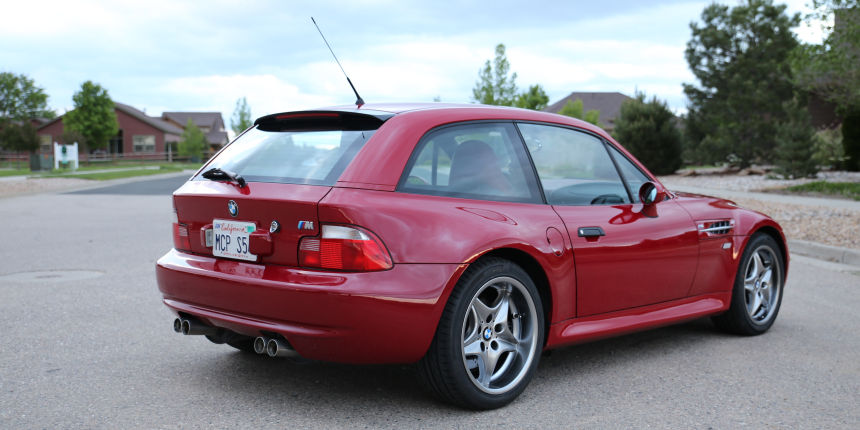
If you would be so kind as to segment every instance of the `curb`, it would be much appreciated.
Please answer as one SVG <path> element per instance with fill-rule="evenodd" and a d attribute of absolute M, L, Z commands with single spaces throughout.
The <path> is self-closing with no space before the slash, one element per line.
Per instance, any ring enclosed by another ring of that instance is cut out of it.
<path fill-rule="evenodd" d="M 813 242 L 798 240 L 789 240 L 788 245 L 790 253 L 843 264 L 860 267 L 860 251 L 852 249 L 833 246 Z"/>

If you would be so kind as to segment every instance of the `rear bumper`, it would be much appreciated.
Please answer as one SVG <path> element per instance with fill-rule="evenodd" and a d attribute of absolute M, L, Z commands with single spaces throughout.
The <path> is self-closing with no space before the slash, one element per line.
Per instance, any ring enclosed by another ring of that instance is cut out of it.
<path fill-rule="evenodd" d="M 281 266 L 270 266 L 218 259 L 171 250 L 156 263 L 157 281 L 166 305 L 175 312 L 194 316 L 206 323 L 249 336 L 258 336 L 265 332 L 282 334 L 301 356 L 312 359 L 352 363 L 403 363 L 416 361 L 424 355 L 430 344 L 449 293 L 465 266 L 454 264 L 396 264 L 392 270 L 363 273 L 321 272 Z"/>

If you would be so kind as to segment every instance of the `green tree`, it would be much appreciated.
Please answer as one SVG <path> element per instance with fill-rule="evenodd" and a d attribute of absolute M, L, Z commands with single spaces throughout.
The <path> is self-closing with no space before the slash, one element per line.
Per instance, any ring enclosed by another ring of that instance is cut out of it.
<path fill-rule="evenodd" d="M 597 125 L 599 121 L 600 111 L 598 110 L 590 110 L 584 113 L 583 101 L 580 99 L 575 99 L 577 100 L 567 102 L 558 113 L 567 116 L 583 120 L 592 124 Z"/>
<path fill-rule="evenodd" d="M 583 103 L 581 99 L 575 99 L 577 100 L 567 102 L 558 113 L 567 116 L 580 119 L 583 117 L 584 108 Z"/>
<path fill-rule="evenodd" d="M 685 56 L 691 70 L 698 80 L 700 85 L 684 84 L 684 91 L 689 100 L 688 123 L 694 131 L 690 140 L 693 150 L 708 162 L 717 162 L 732 158 L 744 167 L 756 160 L 770 161 L 776 144 L 777 124 L 786 118 L 785 103 L 794 98 L 789 55 L 798 44 L 791 30 L 799 23 L 799 15 L 788 16 L 785 12 L 786 5 L 774 5 L 771 0 L 746 0 L 734 8 L 714 3 L 704 9 L 701 16 L 702 23 L 691 23 L 692 39 L 688 41 Z"/>
<path fill-rule="evenodd" d="M 805 107 L 805 103 L 800 103 L 795 99 L 785 104 L 785 108 L 787 115 L 785 120 L 779 124 L 776 137 L 777 143 L 776 157 L 777 173 L 789 178 L 809 177 L 818 172 L 815 160 L 814 130 L 811 123 L 809 112 Z"/>
<path fill-rule="evenodd" d="M 506 57 L 504 44 L 498 44 L 495 49 L 495 58 L 491 61 L 487 60 L 484 66 L 479 72 L 479 78 L 473 89 L 473 100 L 482 104 L 493 105 L 512 106 L 517 96 L 517 88 L 515 83 L 517 75 L 516 73 L 510 74 L 510 65 Z"/>
<path fill-rule="evenodd" d="M 638 93 L 634 99 L 625 101 L 621 107 L 619 116 L 616 120 L 613 136 L 620 143 L 655 174 L 671 174 L 681 167 L 681 135 L 676 125 L 676 119 L 666 103 L 654 97 L 648 102 L 644 93 Z"/>
<path fill-rule="evenodd" d="M 192 162 L 199 162 L 206 147 L 206 140 L 205 136 L 202 132 L 193 122 L 190 117 L 181 136 L 181 140 L 178 144 L 178 152 L 180 156 L 186 157 L 190 157 Z"/>
<path fill-rule="evenodd" d="M 243 98 L 237 100 L 235 108 L 231 118 L 231 128 L 237 135 L 245 130 L 253 124 L 251 120 L 251 111 L 244 96 Z"/>
<path fill-rule="evenodd" d="M 600 114 L 600 110 L 590 110 L 585 113 L 584 120 L 592 124 L 597 125 L 599 121 Z"/>
<path fill-rule="evenodd" d="M 13 151 L 18 151 L 35 152 L 39 147 L 39 143 L 35 128 L 27 121 L 14 122 L 9 121 L 0 130 L 0 142 L 3 148 Z"/>
<path fill-rule="evenodd" d="M 830 22 L 826 18 L 832 13 L 834 25 L 825 25 L 823 29 L 827 36 L 821 45 L 801 45 L 794 52 L 792 67 L 796 84 L 807 92 L 813 93 L 837 105 L 837 112 L 845 124 L 854 124 L 860 122 L 860 9 L 858 0 L 813 0 L 812 5 L 816 10 L 806 18 L 810 22 L 819 20 Z M 851 170 L 860 170 L 860 137 L 852 137 L 852 125 L 847 128 L 843 128 L 842 142 L 846 156 L 845 167 Z"/>
<path fill-rule="evenodd" d="M 0 75 L 0 147 L 9 150 L 34 152 L 38 147 L 38 141 L 35 130 L 28 121 L 33 118 L 53 118 L 56 114 L 47 108 L 47 97 L 42 88 L 36 86 L 33 80 L 24 75 L 19 75 L 3 71 Z"/>
<path fill-rule="evenodd" d="M 119 128 L 115 112 L 115 106 L 106 89 L 101 86 L 90 81 L 86 81 L 81 85 L 81 89 L 73 95 L 74 109 L 65 114 L 63 122 L 65 128 L 82 136 L 85 144 L 89 149 L 101 149 L 107 147 L 110 138 L 117 134 Z"/>
<path fill-rule="evenodd" d="M 33 80 L 24 75 L 18 75 L 8 72 L 1 72 L 0 77 L 0 123 L 8 121 L 22 121 L 34 118 L 53 118 L 57 115 L 47 107 L 47 96 L 42 88 L 36 86 Z"/>
<path fill-rule="evenodd" d="M 514 106 L 521 108 L 536 110 L 543 110 L 548 104 L 549 98 L 541 85 L 537 84 L 530 86 L 528 90 L 518 95 L 515 101 Z"/>

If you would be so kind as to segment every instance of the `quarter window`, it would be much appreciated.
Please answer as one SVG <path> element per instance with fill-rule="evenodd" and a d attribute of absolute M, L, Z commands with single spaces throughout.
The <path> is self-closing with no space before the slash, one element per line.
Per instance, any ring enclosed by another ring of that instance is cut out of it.
<path fill-rule="evenodd" d="M 518 126 L 533 160 L 546 196 L 548 203 L 556 205 L 594 205 L 630 203 L 630 199 L 618 173 L 602 141 L 595 137 L 585 133 L 562 127 L 522 123 Z"/>
<path fill-rule="evenodd" d="M 509 123 L 469 123 L 435 130 L 426 135 L 417 146 L 400 182 L 399 190 L 407 192 L 500 201 L 539 202 L 540 198 L 535 179 L 513 125 Z"/>

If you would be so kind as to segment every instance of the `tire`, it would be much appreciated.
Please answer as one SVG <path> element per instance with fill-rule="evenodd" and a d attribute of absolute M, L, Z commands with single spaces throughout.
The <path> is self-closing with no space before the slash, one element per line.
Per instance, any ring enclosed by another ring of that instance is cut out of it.
<path fill-rule="evenodd" d="M 426 384 L 435 395 L 444 401 L 466 408 L 482 410 L 498 408 L 507 404 L 521 394 L 531 380 L 539 362 L 544 338 L 544 316 L 540 296 L 534 283 L 523 269 L 508 260 L 490 257 L 480 260 L 469 267 L 454 288 L 441 317 L 435 336 L 427 353 L 419 364 L 419 371 Z"/>
<path fill-rule="evenodd" d="M 781 303 L 785 279 L 785 263 L 778 244 L 770 235 L 756 232 L 750 240 L 742 255 L 732 292 L 731 304 L 728 311 L 713 318 L 715 325 L 727 332 L 749 336 L 762 334 L 770 328 L 776 319 Z"/>

